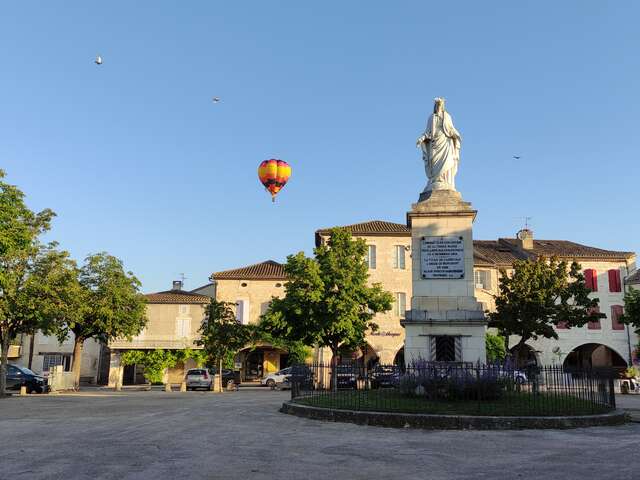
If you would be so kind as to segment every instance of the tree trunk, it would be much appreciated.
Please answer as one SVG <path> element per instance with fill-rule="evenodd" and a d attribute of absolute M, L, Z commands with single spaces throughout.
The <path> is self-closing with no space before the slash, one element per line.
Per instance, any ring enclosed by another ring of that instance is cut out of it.
<path fill-rule="evenodd" d="M 74 341 L 73 360 L 73 365 L 72 369 L 74 381 L 74 389 L 78 390 L 80 385 L 81 365 L 82 351 L 83 347 L 84 339 L 76 337 Z"/>
<path fill-rule="evenodd" d="M 338 352 L 338 348 L 331 348 L 332 353 L 331 366 L 331 391 L 337 392 L 338 387 L 337 382 L 337 368 Z"/>
<path fill-rule="evenodd" d="M 514 348 L 515 354 L 515 365 L 518 369 L 519 368 L 523 367 L 525 365 L 521 365 L 521 352 L 526 343 L 526 339 L 521 339 L 518 343 Z"/>
<path fill-rule="evenodd" d="M 2 339 L 1 351 L 0 368 L 0 398 L 5 396 L 6 392 L 6 381 L 8 358 L 8 351 L 10 342 L 8 335 L 4 335 Z"/>
<path fill-rule="evenodd" d="M 219 359 L 218 372 L 218 386 L 219 390 L 218 390 L 221 394 L 223 391 L 223 382 L 222 375 L 223 375 L 222 371 L 223 363 L 223 359 L 221 358 Z"/>
<path fill-rule="evenodd" d="M 28 368 L 31 369 L 32 367 L 33 356 L 34 346 L 35 332 L 30 335 L 29 346 L 29 353 Z"/>

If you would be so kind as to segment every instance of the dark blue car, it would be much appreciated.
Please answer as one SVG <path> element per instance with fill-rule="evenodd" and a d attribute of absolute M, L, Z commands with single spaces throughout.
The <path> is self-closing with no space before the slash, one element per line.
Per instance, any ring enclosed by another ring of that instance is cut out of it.
<path fill-rule="evenodd" d="M 43 393 L 47 392 L 47 382 L 42 376 L 38 375 L 29 369 L 25 367 L 9 364 L 6 378 L 7 382 L 7 387 L 5 388 L 9 391 L 19 391 L 22 386 L 26 386 L 27 393 Z"/>

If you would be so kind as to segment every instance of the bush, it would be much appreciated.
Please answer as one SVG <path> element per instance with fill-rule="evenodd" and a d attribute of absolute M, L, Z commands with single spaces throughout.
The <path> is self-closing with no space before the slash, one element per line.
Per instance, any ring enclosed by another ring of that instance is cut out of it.
<path fill-rule="evenodd" d="M 487 370 L 483 371 L 473 368 L 455 368 L 445 371 L 436 366 L 429 366 L 426 362 L 409 369 L 408 373 L 401 376 L 396 383 L 396 388 L 401 395 L 412 397 L 425 397 L 430 400 L 473 400 L 490 401 L 500 399 L 506 388 L 506 382 L 498 376 L 497 370 Z"/>

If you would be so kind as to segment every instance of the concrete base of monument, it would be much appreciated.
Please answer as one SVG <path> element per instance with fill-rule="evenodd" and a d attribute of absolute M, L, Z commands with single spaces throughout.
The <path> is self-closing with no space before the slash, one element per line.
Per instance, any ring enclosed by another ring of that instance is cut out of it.
<path fill-rule="evenodd" d="M 405 364 L 409 365 L 424 361 L 437 361 L 439 357 L 437 350 L 437 338 L 441 336 L 453 337 L 455 341 L 456 362 L 480 363 L 484 364 L 486 360 L 486 347 L 485 343 L 486 323 L 483 312 L 479 310 L 460 310 L 438 311 L 411 310 L 406 312 L 406 317 L 400 322 L 405 329 Z"/>
<path fill-rule="evenodd" d="M 303 405 L 294 401 L 283 402 L 280 412 L 311 419 L 395 428 L 408 428 L 442 430 L 465 430 L 469 429 L 482 430 L 544 429 L 560 429 L 622 425 L 628 420 L 624 411 L 616 410 L 607 413 L 591 415 L 561 416 L 485 416 L 418 414 L 387 412 L 363 411 L 323 408 Z"/>

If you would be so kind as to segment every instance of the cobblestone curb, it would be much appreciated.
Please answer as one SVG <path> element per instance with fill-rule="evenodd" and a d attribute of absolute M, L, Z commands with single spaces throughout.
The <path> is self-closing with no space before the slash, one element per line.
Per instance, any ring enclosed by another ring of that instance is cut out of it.
<path fill-rule="evenodd" d="M 443 430 L 500 430 L 523 429 L 562 429 L 598 426 L 611 426 L 624 424 L 627 420 L 625 412 L 621 410 L 616 410 L 605 414 L 576 416 L 561 416 L 549 417 L 527 416 L 518 417 L 512 416 L 487 416 L 408 414 L 398 413 L 344 410 L 313 407 L 286 401 L 279 410 L 284 413 L 312 419 L 396 428 L 409 428 Z"/>

